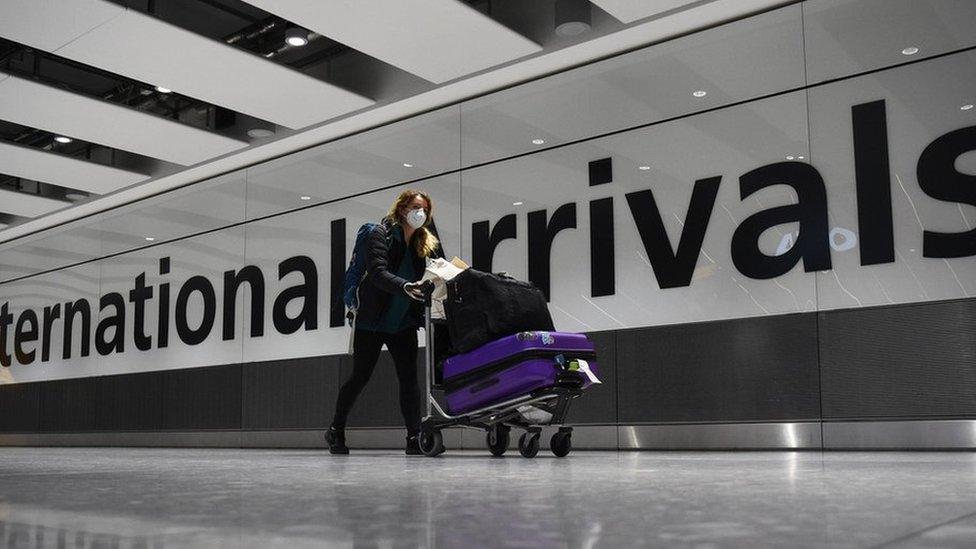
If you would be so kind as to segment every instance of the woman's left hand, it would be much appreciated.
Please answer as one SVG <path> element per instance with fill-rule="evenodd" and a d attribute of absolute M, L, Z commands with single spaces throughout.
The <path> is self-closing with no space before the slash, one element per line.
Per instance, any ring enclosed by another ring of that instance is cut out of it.
<path fill-rule="evenodd" d="M 422 284 L 419 282 L 409 282 L 404 284 L 403 288 L 406 294 L 413 299 L 419 301 L 423 301 L 424 297 L 422 288 Z"/>

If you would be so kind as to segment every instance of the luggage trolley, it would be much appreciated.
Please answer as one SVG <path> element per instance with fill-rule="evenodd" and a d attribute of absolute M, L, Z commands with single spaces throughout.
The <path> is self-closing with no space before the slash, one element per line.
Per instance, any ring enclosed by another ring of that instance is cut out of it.
<path fill-rule="evenodd" d="M 571 449 L 572 427 L 563 424 L 571 401 L 584 393 L 585 379 L 578 371 L 571 371 L 555 360 L 552 365 L 558 372 L 552 385 L 520 396 L 454 415 L 447 413 L 434 396 L 433 391 L 442 387 L 435 383 L 435 361 L 433 328 L 435 323 L 431 317 L 433 283 L 429 281 L 422 286 L 424 298 L 426 344 L 424 353 L 425 371 L 425 415 L 422 421 L 419 442 L 421 451 L 428 457 L 433 457 L 445 452 L 441 430 L 450 427 L 459 427 L 486 431 L 487 446 L 492 456 L 502 456 L 508 449 L 512 427 L 524 430 L 518 442 L 519 453 L 526 458 L 535 457 L 539 449 L 542 426 L 558 426 L 558 430 L 550 439 L 550 449 L 556 457 L 567 456 Z"/>

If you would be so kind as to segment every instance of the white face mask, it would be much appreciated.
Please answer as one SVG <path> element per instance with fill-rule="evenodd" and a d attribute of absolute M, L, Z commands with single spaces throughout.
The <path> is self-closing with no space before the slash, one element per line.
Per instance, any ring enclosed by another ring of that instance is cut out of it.
<path fill-rule="evenodd" d="M 414 229 L 418 229 L 423 226 L 427 219 L 426 212 L 421 208 L 411 210 L 407 215 L 406 218 L 407 223 Z"/>

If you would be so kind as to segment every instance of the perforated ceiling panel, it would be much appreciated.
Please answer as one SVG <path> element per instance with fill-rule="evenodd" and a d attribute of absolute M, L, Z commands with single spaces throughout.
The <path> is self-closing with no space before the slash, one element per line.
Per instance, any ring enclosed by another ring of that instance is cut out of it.
<path fill-rule="evenodd" d="M 124 7 L 110 2 L 79 0 L 3 0 L 0 4 L 0 36 L 45 51 L 52 52 L 76 38 L 114 18 L 119 16 L 125 11 Z"/>
<path fill-rule="evenodd" d="M 339 0 L 246 0 L 247 2 L 430 81 L 440 83 L 540 51 L 539 45 L 487 17 L 461 2 L 452 0 L 376 0 L 352 2 Z"/>

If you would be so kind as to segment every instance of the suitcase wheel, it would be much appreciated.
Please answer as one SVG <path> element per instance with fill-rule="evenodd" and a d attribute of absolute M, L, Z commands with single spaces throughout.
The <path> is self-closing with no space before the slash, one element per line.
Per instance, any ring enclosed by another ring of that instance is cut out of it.
<path fill-rule="evenodd" d="M 419 445 L 422 452 L 425 456 L 432 457 L 439 455 L 445 451 L 443 444 L 443 437 L 441 431 L 423 431 L 419 438 Z"/>
<path fill-rule="evenodd" d="M 560 431 L 552 435 L 550 442 L 550 447 L 553 454 L 557 457 L 564 457 L 570 453 L 571 449 L 571 432 L 564 431 Z"/>
<path fill-rule="evenodd" d="M 510 427 L 502 424 L 498 424 L 491 427 L 488 431 L 486 438 L 488 448 L 492 455 L 497 457 L 501 456 L 507 451 L 510 440 Z"/>
<path fill-rule="evenodd" d="M 539 441 L 540 435 L 537 433 L 524 433 L 519 440 L 519 451 L 522 456 L 526 458 L 534 458 L 538 452 L 540 445 Z"/>

